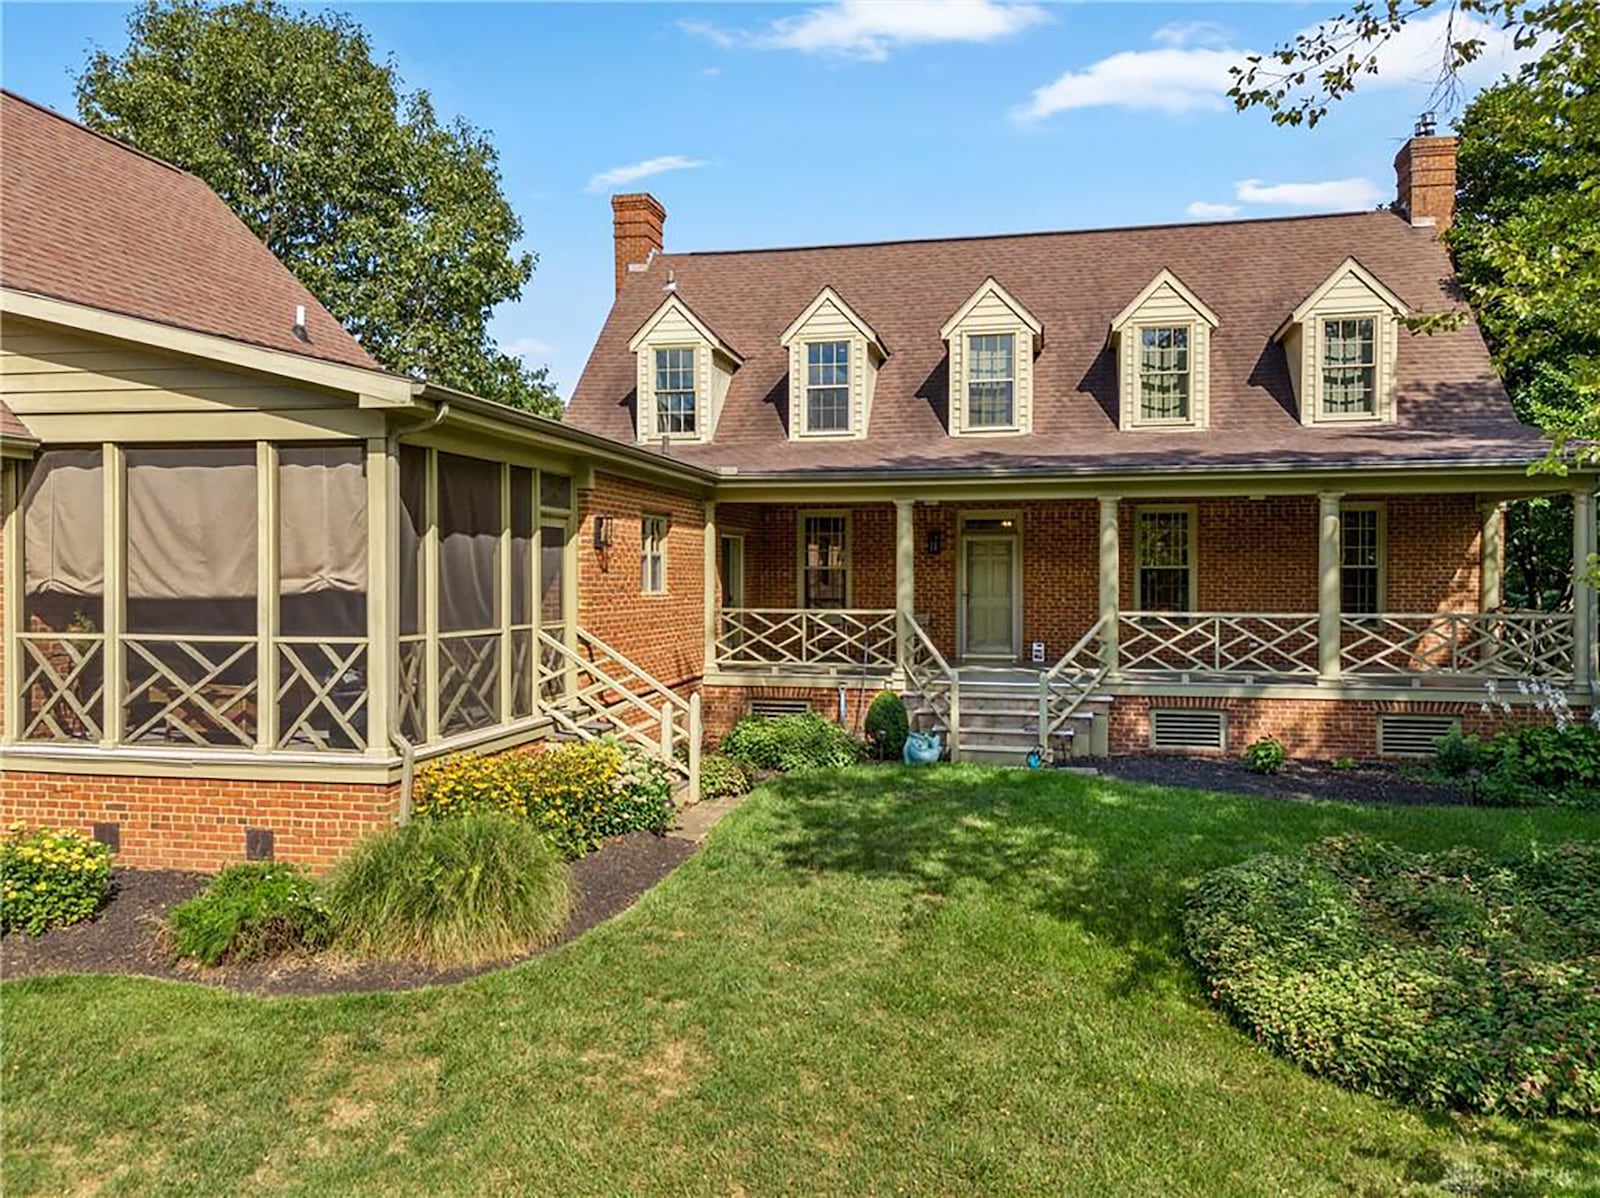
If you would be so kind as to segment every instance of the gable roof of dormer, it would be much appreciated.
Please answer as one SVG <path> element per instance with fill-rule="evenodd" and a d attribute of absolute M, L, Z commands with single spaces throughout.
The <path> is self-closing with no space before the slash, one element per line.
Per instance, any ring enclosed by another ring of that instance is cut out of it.
<path fill-rule="evenodd" d="M 978 288 L 945 323 L 940 330 L 940 339 L 947 342 L 954 332 L 984 300 L 992 296 L 997 299 L 1015 314 L 1021 323 L 1029 329 L 1033 336 L 1036 350 L 1043 342 L 1043 325 L 1031 312 L 1016 299 L 991 275 Z"/>
<path fill-rule="evenodd" d="M 1301 323 L 1339 283 L 1349 276 L 1355 277 L 1398 316 L 1407 314 L 1411 310 L 1405 302 L 1354 257 L 1350 256 L 1304 299 L 1274 332 L 1274 339 L 1280 338 L 1291 326 Z"/>
<path fill-rule="evenodd" d="M 1123 328 L 1141 308 L 1164 286 L 1170 287 L 1189 307 L 1213 328 L 1220 326 L 1220 321 L 1216 314 L 1188 287 L 1170 269 L 1162 268 L 1154 278 L 1112 319 L 1110 327 L 1114 331 Z"/>
<path fill-rule="evenodd" d="M 743 357 L 725 341 L 704 321 L 700 318 L 680 296 L 675 293 L 668 296 L 641 325 L 628 343 L 628 351 L 635 354 L 648 341 L 650 333 L 670 314 L 677 313 L 711 346 L 728 357 L 737 365 L 743 364 Z"/>
<path fill-rule="evenodd" d="M 825 285 L 811 302 L 782 333 L 779 343 L 786 348 L 791 345 L 800 332 L 823 307 L 830 304 L 856 329 L 871 346 L 875 347 L 882 356 L 887 357 L 888 352 L 880 337 L 864 319 L 850 307 L 831 285 Z"/>

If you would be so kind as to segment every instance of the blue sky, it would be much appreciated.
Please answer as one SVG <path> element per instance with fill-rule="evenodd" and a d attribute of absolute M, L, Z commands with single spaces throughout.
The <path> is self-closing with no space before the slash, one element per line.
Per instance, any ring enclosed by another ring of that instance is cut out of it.
<path fill-rule="evenodd" d="M 571 392 L 612 298 L 609 191 L 649 189 L 666 204 L 668 249 L 713 249 L 1151 223 L 1372 207 L 1392 194 L 1392 157 L 1428 98 L 1443 44 L 1437 19 L 1411 31 L 1383 59 L 1379 78 L 1312 131 L 1277 129 L 1261 113 L 1235 114 L 1224 98 L 1227 63 L 1273 45 L 1338 10 L 1339 4 L 1038 4 L 995 0 L 821 0 L 809 6 L 716 4 L 342 4 L 368 30 L 379 53 L 392 53 L 408 86 L 431 91 L 443 116 L 460 115 L 494 134 L 509 197 L 541 262 L 521 301 L 496 312 L 496 337 L 535 364 L 548 363 L 563 395 Z M 123 44 L 124 5 L 4 4 L 0 72 L 8 88 L 72 114 L 72 79 L 91 47 Z M 1508 47 L 1497 37 L 1467 83 L 1480 86 L 1513 64 Z"/>

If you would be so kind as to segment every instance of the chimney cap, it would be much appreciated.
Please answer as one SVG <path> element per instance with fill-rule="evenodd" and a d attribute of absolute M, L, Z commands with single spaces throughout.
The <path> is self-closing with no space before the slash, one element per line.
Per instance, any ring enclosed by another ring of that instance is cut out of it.
<path fill-rule="evenodd" d="M 1432 110 L 1428 110 L 1419 114 L 1414 127 L 1414 136 L 1423 137 L 1431 137 L 1437 134 L 1437 120 L 1436 113 Z"/>
<path fill-rule="evenodd" d="M 614 212 L 642 209 L 652 210 L 657 217 L 664 220 L 666 213 L 665 208 L 655 196 L 648 192 L 633 192 L 612 194 L 611 202 Z"/>

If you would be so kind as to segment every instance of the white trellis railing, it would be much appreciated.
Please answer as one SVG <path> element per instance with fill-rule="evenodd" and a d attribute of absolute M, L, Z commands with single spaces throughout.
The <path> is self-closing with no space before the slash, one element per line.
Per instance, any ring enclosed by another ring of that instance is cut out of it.
<path fill-rule="evenodd" d="M 721 608 L 717 623 L 716 654 L 718 666 L 725 668 L 804 666 L 852 667 L 860 669 L 888 670 L 895 666 L 896 613 L 892 610 L 864 609 L 781 609 Z"/>
<path fill-rule="evenodd" d="M 1107 669 L 1100 660 L 1099 644 L 1110 617 L 1102 616 L 1054 666 L 1040 675 L 1039 710 L 1038 721 L 1040 750 L 1048 751 L 1054 738 L 1061 733 L 1105 680 Z"/>
<path fill-rule="evenodd" d="M 942 725 L 946 732 L 951 759 L 955 760 L 959 751 L 959 731 L 960 709 L 959 678 L 915 617 L 907 619 L 910 634 L 904 665 L 907 692 L 916 696 L 936 723 Z"/>
<path fill-rule="evenodd" d="M 1119 667 L 1122 674 L 1209 675 L 1266 679 L 1317 675 L 1318 668 L 1318 614 L 1286 614 L 1230 612 L 1173 613 L 1133 611 L 1121 613 L 1118 621 Z"/>
<path fill-rule="evenodd" d="M 124 740 L 129 743 L 174 742 L 197 746 L 251 746 L 255 744 L 258 712 L 257 641 L 254 636 L 125 634 L 121 639 L 124 656 Z"/>
<path fill-rule="evenodd" d="M 104 670 L 104 636 L 91 633 L 34 632 L 18 634 L 20 720 L 19 735 L 20 740 L 99 741 L 103 728 Z"/>
<path fill-rule="evenodd" d="M 330 751 L 359 752 L 366 748 L 369 693 L 367 678 L 367 642 L 365 638 L 278 637 L 278 667 L 277 713 L 278 717 L 278 747 Z"/>
<path fill-rule="evenodd" d="M 1386 614 L 1340 618 L 1340 659 L 1342 675 L 1357 678 L 1419 678 L 1432 675 L 1451 675 L 1476 678 L 1518 678 L 1569 681 L 1574 673 L 1574 627 L 1572 613 L 1493 611 L 1484 613 Z"/>

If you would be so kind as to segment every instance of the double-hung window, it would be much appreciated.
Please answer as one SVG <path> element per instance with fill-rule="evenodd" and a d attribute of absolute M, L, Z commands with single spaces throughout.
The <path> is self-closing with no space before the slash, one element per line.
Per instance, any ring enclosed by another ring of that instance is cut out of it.
<path fill-rule="evenodd" d="M 641 518 L 641 591 L 645 594 L 663 594 L 666 590 L 666 548 L 668 532 L 668 520 L 665 515 L 647 515 Z"/>
<path fill-rule="evenodd" d="M 655 427 L 657 435 L 694 434 L 697 429 L 696 349 L 692 347 L 660 348 L 655 350 Z"/>
<path fill-rule="evenodd" d="M 806 428 L 808 432 L 847 432 L 850 428 L 849 341 L 829 341 L 808 343 L 806 347 Z"/>
<path fill-rule="evenodd" d="M 1382 513 L 1378 507 L 1346 507 L 1341 514 L 1341 611 L 1348 615 L 1372 615 L 1381 612 L 1383 605 L 1382 585 L 1383 565 L 1383 550 Z"/>
<path fill-rule="evenodd" d="M 1191 383 L 1190 328 L 1181 326 L 1142 327 L 1139 331 L 1139 388 L 1140 420 L 1146 422 L 1189 421 L 1191 411 Z"/>
<path fill-rule="evenodd" d="M 1194 577 L 1192 512 L 1186 508 L 1159 508 L 1138 510 L 1136 545 L 1138 604 L 1140 610 L 1156 612 L 1186 612 L 1193 608 Z"/>
<path fill-rule="evenodd" d="M 967 395 L 967 427 L 972 428 L 1012 428 L 1015 424 L 1015 334 L 975 334 L 968 337 Z"/>
<path fill-rule="evenodd" d="M 805 514 L 802 521 L 800 550 L 801 588 L 802 607 L 809 609 L 844 608 L 848 602 L 848 517 L 842 514 Z"/>
<path fill-rule="evenodd" d="M 1375 319 L 1370 317 L 1328 319 L 1323 322 L 1322 401 L 1324 414 L 1334 416 L 1373 415 L 1376 411 L 1376 366 Z"/>

